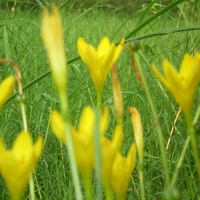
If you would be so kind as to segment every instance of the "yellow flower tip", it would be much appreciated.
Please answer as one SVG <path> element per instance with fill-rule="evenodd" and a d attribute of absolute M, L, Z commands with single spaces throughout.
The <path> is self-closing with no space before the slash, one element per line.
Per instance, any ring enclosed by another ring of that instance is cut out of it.
<path fill-rule="evenodd" d="M 56 137 L 61 140 L 65 145 L 66 143 L 65 131 L 64 126 L 64 121 L 62 117 L 58 111 L 54 110 L 53 112 L 52 110 L 50 123 L 51 127 L 51 128 Z"/>
<path fill-rule="evenodd" d="M 128 109 L 131 114 L 131 119 L 134 131 L 134 136 L 135 140 L 139 155 L 139 158 L 140 162 L 143 162 L 143 145 L 144 147 L 143 140 L 143 134 L 141 118 L 140 114 L 137 110 L 136 108 L 132 107 L 131 107 Z"/>
<path fill-rule="evenodd" d="M 136 159 L 136 147 L 134 143 L 133 143 L 128 153 L 127 157 L 122 156 L 120 152 L 118 152 L 114 160 L 113 166 L 112 168 L 111 183 L 117 199 L 120 200 L 125 200 L 126 198 L 129 180 L 130 180 L 131 174 L 134 168 Z"/>
<path fill-rule="evenodd" d="M 93 81 L 97 91 L 97 93 L 101 94 L 103 89 L 103 86 L 107 76 L 108 72 L 119 56 L 123 48 L 124 38 L 117 47 L 113 43 L 111 44 L 109 39 L 105 36 L 101 41 L 97 49 L 96 49 L 92 46 L 86 43 L 82 38 L 78 38 L 77 46 L 78 50 L 78 51 L 82 59 L 88 67 L 90 71 Z"/>
<path fill-rule="evenodd" d="M 101 147 L 102 165 L 102 178 L 104 187 L 106 188 L 110 185 L 111 181 L 111 173 L 110 173 L 112 169 L 114 159 L 115 159 L 117 152 L 121 149 L 123 137 L 122 130 L 123 129 L 119 126 L 118 125 L 115 129 L 113 138 L 112 139 L 112 140 L 109 139 L 104 136 L 101 137 L 101 141 L 100 143 Z"/>
<path fill-rule="evenodd" d="M 53 6 L 52 12 L 51 16 L 46 9 L 44 10 L 41 29 L 42 38 L 43 42 L 46 47 L 47 52 L 49 60 L 51 66 L 54 79 L 55 82 L 59 90 L 65 90 L 66 86 L 66 63 L 65 50 L 63 36 L 62 23 L 61 18 L 59 14 L 58 8 L 55 6 Z"/>
<path fill-rule="evenodd" d="M 22 131 L 18 136 L 14 142 L 11 150 L 7 150 L 4 146 L 1 140 L 0 145 L 0 155 L 1 153 L 0 162 L 0 171 L 2 175 L 6 182 L 10 195 L 13 199 L 20 199 L 25 188 L 29 178 L 38 160 L 42 150 L 43 140 L 39 137 L 35 144 L 33 144 L 32 138 L 28 132 Z"/>
<path fill-rule="evenodd" d="M 73 127 L 71 130 L 73 141 L 74 148 L 76 161 L 78 168 L 81 174 L 83 179 L 87 179 L 92 177 L 91 176 L 92 169 L 94 165 L 94 131 L 95 115 L 94 110 L 90 107 L 88 106 L 83 109 L 80 120 L 79 121 L 79 126 L 77 131 Z"/>
<path fill-rule="evenodd" d="M 86 133 L 87 132 L 91 132 L 92 131 L 93 133 L 94 127 L 95 114 L 93 110 L 90 106 L 87 106 L 83 109 L 80 120 L 79 121 L 79 130 L 82 130 L 87 129 Z"/>
<path fill-rule="evenodd" d="M 123 37 L 122 39 L 116 48 L 114 59 L 113 58 L 114 62 L 115 62 L 121 53 L 121 52 L 123 48 L 125 39 Z"/>
<path fill-rule="evenodd" d="M 12 76 L 10 76 L 5 79 L 3 81 L 0 85 L 0 110 L 5 103 L 8 98 L 12 93 L 14 89 L 15 82 L 15 78 Z"/>
<path fill-rule="evenodd" d="M 196 52 L 194 56 L 188 55 L 190 54 L 185 54 L 183 59 L 181 65 L 179 72 L 178 73 L 172 65 L 171 65 L 169 61 L 165 60 L 163 62 L 163 67 L 164 73 L 166 78 L 165 78 L 159 73 L 155 67 L 152 68 L 154 72 L 160 80 L 171 93 L 182 108 L 185 114 L 186 118 L 191 118 L 191 113 L 195 90 L 200 80 L 200 56 L 198 52 Z"/>
<path fill-rule="evenodd" d="M 114 150 L 115 149 L 116 152 L 120 150 L 122 145 L 123 139 L 123 131 L 121 125 L 118 125 L 115 127 L 114 136 L 112 140 L 112 145 Z"/>

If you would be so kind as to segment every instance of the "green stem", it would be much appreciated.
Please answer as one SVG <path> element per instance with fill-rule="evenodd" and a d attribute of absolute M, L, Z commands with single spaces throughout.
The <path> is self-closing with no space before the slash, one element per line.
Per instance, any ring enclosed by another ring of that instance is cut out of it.
<path fill-rule="evenodd" d="M 191 139 L 191 142 L 193 154 L 197 169 L 199 182 L 199 187 L 200 185 L 200 166 L 199 155 L 197 147 L 196 133 L 194 128 L 193 125 L 192 120 L 188 120 L 187 118 L 188 128 L 188 133 Z"/>
<path fill-rule="evenodd" d="M 106 200 L 113 200 L 113 192 L 111 186 L 106 186 L 105 188 Z"/>
<path fill-rule="evenodd" d="M 181 155 L 177 163 L 174 174 L 173 175 L 172 180 L 170 186 L 172 189 L 176 183 L 176 182 L 179 172 L 181 166 L 185 155 L 187 149 L 190 141 L 190 135 L 188 135 L 188 136 L 185 143 L 184 147 L 181 153 Z"/>
<path fill-rule="evenodd" d="M 143 162 L 140 162 L 139 173 L 140 188 L 141 190 L 141 198 L 140 196 L 141 200 L 145 200 L 145 194 L 144 185 L 143 170 Z"/>
<path fill-rule="evenodd" d="M 71 134 L 70 129 L 70 116 L 68 108 L 67 98 L 65 90 L 59 90 L 60 101 L 61 105 L 61 109 L 62 115 L 64 119 L 65 125 L 65 135 L 67 143 L 67 148 L 69 156 L 71 170 L 74 183 L 75 191 L 76 195 L 76 199 L 78 200 L 82 200 L 82 195 L 80 183 L 78 171 L 75 158 L 74 148 Z"/>
<path fill-rule="evenodd" d="M 85 191 L 85 199 L 88 200 L 93 200 L 94 198 L 92 192 L 92 183 L 90 175 L 89 177 L 88 177 L 84 179 L 83 177 L 83 183 Z M 84 178 L 84 175 L 83 176 Z"/>
<path fill-rule="evenodd" d="M 26 115 L 25 102 L 24 104 L 25 99 L 23 98 L 25 98 L 23 94 L 21 93 L 20 95 L 19 93 L 18 100 L 20 104 L 21 112 L 22 116 L 23 126 L 24 131 L 28 132 L 27 119 Z M 31 177 L 29 179 L 29 188 L 30 192 L 31 200 L 35 200 L 34 184 L 33 178 L 31 174 Z"/>
<path fill-rule="evenodd" d="M 27 123 L 26 112 L 25 108 L 25 104 L 26 103 L 22 102 L 20 104 L 22 116 L 23 123 L 24 129 L 24 131 L 28 132 L 26 131 L 28 131 Z"/>
<path fill-rule="evenodd" d="M 29 184 L 30 192 L 31 200 L 35 200 L 35 196 L 34 187 L 34 183 L 32 175 L 31 176 L 29 180 Z"/>
<path fill-rule="evenodd" d="M 71 135 L 68 121 L 65 121 L 65 135 L 67 143 L 67 148 L 69 156 L 70 163 L 72 174 L 75 190 L 76 194 L 76 198 L 77 200 L 81 200 L 82 198 L 82 194 L 80 184 L 78 172 L 75 158 L 74 149 Z"/>
<path fill-rule="evenodd" d="M 162 157 L 162 161 L 164 168 L 166 184 L 168 186 L 170 182 L 169 170 L 168 168 L 166 156 L 165 151 L 165 149 L 162 136 L 162 131 L 158 121 L 157 118 L 158 115 L 157 114 L 156 109 L 153 103 L 146 80 L 144 75 L 143 70 L 140 63 L 139 57 L 137 52 L 134 52 L 134 58 L 141 77 L 143 86 L 148 100 L 150 105 L 153 117 L 156 123 L 155 122 L 155 127 L 157 131 L 161 155 Z"/>
<path fill-rule="evenodd" d="M 96 173 L 97 187 L 97 191 L 98 199 L 103 199 L 102 190 L 102 186 L 101 169 L 101 154 L 100 137 L 100 124 L 101 110 L 99 106 L 98 106 L 96 110 L 95 116 L 95 133 L 94 137 L 95 151 L 95 163 Z"/>

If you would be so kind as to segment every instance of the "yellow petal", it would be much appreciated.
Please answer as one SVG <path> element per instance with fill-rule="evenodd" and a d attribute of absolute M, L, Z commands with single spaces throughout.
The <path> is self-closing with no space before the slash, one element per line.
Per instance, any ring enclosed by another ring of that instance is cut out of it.
<path fill-rule="evenodd" d="M 86 53 L 85 53 L 88 46 L 88 44 L 80 37 L 79 36 L 77 43 L 77 48 L 79 53 L 82 60 L 86 63 L 85 58 L 87 55 Z"/>
<path fill-rule="evenodd" d="M 195 59 L 193 57 L 186 53 L 184 56 L 183 60 L 181 64 L 180 71 L 180 76 L 183 77 L 188 77 L 189 74 L 193 71 L 192 69 L 194 66 L 193 65 L 195 61 Z"/>
<path fill-rule="evenodd" d="M 21 163 L 21 167 L 22 167 L 27 164 L 26 163 L 30 162 L 30 159 L 34 159 L 33 158 L 29 156 L 32 154 L 33 148 L 33 143 L 30 134 L 28 132 L 24 132 L 24 131 L 20 133 L 14 142 L 12 149 L 13 153 L 13 154 L 18 161 L 19 159 Z"/>
<path fill-rule="evenodd" d="M 64 121 L 62 117 L 59 113 L 58 111 L 54 110 L 53 112 L 52 110 L 51 117 L 51 122 L 50 122 L 52 130 L 56 137 L 61 140 L 65 145 L 66 143 L 65 131 L 64 126 Z"/>
<path fill-rule="evenodd" d="M 136 148 L 135 144 L 132 144 L 127 157 L 122 156 L 120 153 L 117 154 L 115 158 L 112 170 L 112 177 L 111 181 L 113 189 L 118 200 L 125 200 L 126 198 L 129 180 L 130 180 L 131 174 L 134 168 L 136 157 Z"/>
<path fill-rule="evenodd" d="M 38 138 L 34 145 L 35 159 L 38 160 L 41 154 L 43 146 L 43 138 L 42 137 L 38 137 Z"/>
<path fill-rule="evenodd" d="M 8 98 L 12 93 L 14 88 L 15 80 L 16 79 L 12 76 L 7 77 L 4 81 L 3 79 L 3 81 L 0 85 L 0 110 Z"/>
<path fill-rule="evenodd" d="M 90 107 L 88 106 L 83 109 L 81 117 L 79 121 L 79 131 L 85 130 L 83 131 L 88 132 L 89 132 L 89 133 L 94 131 L 94 121 L 95 117 L 93 109 Z"/>
<path fill-rule="evenodd" d="M 102 164 L 102 177 L 104 186 L 107 187 L 109 186 L 111 179 L 111 172 L 114 159 L 117 153 L 121 148 L 123 137 L 122 130 L 121 126 L 118 125 L 115 129 L 113 138 L 111 141 L 104 136 L 101 139 L 101 146 Z"/>
<path fill-rule="evenodd" d="M 105 53 L 103 60 L 102 58 L 102 63 L 104 70 L 102 70 L 102 77 L 104 81 L 104 83 L 107 76 L 108 72 L 114 63 L 113 61 L 115 53 L 115 50 L 116 48 L 114 44 L 111 44 L 111 45 L 106 54 Z"/>
<path fill-rule="evenodd" d="M 115 50 L 115 54 L 113 60 L 113 62 L 116 62 L 117 59 L 121 53 L 121 51 L 122 51 L 125 39 L 123 37 L 122 39 L 118 45 L 117 46 Z"/>
<path fill-rule="evenodd" d="M 183 85 L 182 84 L 180 81 L 179 75 L 177 71 L 175 69 L 169 62 L 170 61 L 164 60 L 163 61 L 163 67 L 164 73 L 166 77 L 167 81 L 170 86 L 169 89 L 172 90 L 174 89 L 172 89 L 173 87 L 171 86 L 175 86 L 177 88 L 182 88 Z"/>
<path fill-rule="evenodd" d="M 81 174 L 84 179 L 88 179 L 91 175 L 92 169 L 94 165 L 94 123 L 95 117 L 93 109 L 88 106 L 84 108 L 79 122 L 79 127 L 77 131 L 73 128 L 71 129 L 73 140 L 76 162 L 79 170 Z"/>
<path fill-rule="evenodd" d="M 110 48 L 111 45 L 109 39 L 106 37 L 104 37 L 101 41 L 97 49 L 98 54 L 100 59 L 104 59 L 103 58 L 107 53 Z"/>

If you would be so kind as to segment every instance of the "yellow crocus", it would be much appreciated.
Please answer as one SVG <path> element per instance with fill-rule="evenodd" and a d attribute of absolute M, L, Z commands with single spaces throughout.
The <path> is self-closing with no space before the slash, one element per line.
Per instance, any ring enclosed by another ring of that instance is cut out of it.
<path fill-rule="evenodd" d="M 40 136 L 37 140 L 35 144 L 33 144 L 32 138 L 28 132 L 22 131 L 18 136 L 14 142 L 12 149 L 8 150 L 5 147 L 1 139 L 0 142 L 0 172 L 5 180 L 11 197 L 13 200 L 17 200 L 21 199 L 24 190 L 34 168 L 38 160 L 42 150 L 43 142 L 42 138 Z"/>
<path fill-rule="evenodd" d="M 97 49 L 96 49 L 91 45 L 86 43 L 83 39 L 79 37 L 77 43 L 78 51 L 82 59 L 88 67 L 89 69 L 98 95 L 101 95 L 103 88 L 104 83 L 106 79 L 108 72 L 119 56 L 122 50 L 124 42 L 123 38 L 120 43 L 116 46 L 115 44 L 111 44 L 109 39 L 106 37 L 103 38 L 100 43 Z"/>
<path fill-rule="evenodd" d="M 71 124 L 70 129 L 72 136 L 75 154 L 77 166 L 82 175 L 86 175 L 86 174 L 90 173 L 94 165 L 94 131 L 95 115 L 94 111 L 91 107 L 87 106 L 83 110 L 81 117 L 79 121 L 79 125 L 77 131 Z M 53 111 L 51 115 L 51 127 L 53 131 L 57 138 L 62 140 L 61 141 L 65 144 L 67 144 L 64 127 L 64 121 L 62 117 L 57 111 Z M 106 126 L 107 126 L 106 120 L 108 115 L 108 108 L 106 107 L 100 121 L 101 121 L 100 126 L 100 132 L 104 131 Z"/>
<path fill-rule="evenodd" d="M 101 147 L 102 165 L 102 176 L 103 184 L 105 188 L 106 192 L 110 192 L 106 190 L 110 190 L 111 184 L 111 172 L 113 164 L 114 159 L 117 153 L 121 148 L 123 140 L 123 135 L 122 128 L 119 124 L 118 126 L 116 126 L 112 140 L 109 139 L 104 136 L 101 137 Z"/>
<path fill-rule="evenodd" d="M 113 189 L 118 200 L 126 200 L 126 198 L 128 186 L 129 181 L 131 177 L 131 174 L 134 168 L 136 159 L 136 147 L 134 143 L 133 143 L 130 149 L 127 157 L 122 156 L 120 152 L 118 152 L 115 158 L 111 173 L 111 181 Z"/>
<path fill-rule="evenodd" d="M 191 117 L 191 111 L 194 98 L 194 96 L 195 90 L 200 80 L 200 53 L 196 52 L 194 56 L 188 55 L 190 54 L 185 54 L 183 60 L 181 64 L 180 70 L 178 73 L 176 70 L 166 59 L 163 62 L 163 69 L 165 76 L 165 77 L 161 75 L 155 66 L 152 67 L 154 72 L 160 80 L 165 86 L 172 94 L 176 100 L 183 110 L 186 116 L 186 118 Z"/>
<path fill-rule="evenodd" d="M 80 172 L 81 172 L 82 176 L 90 174 L 92 169 L 94 165 L 94 124 L 95 116 L 94 112 L 92 108 L 88 106 L 89 107 L 85 107 L 80 118 L 79 123 L 78 129 L 76 130 L 72 127 L 71 132 L 72 130 L 73 141 L 76 158 L 76 162 Z"/>
<path fill-rule="evenodd" d="M 42 39 L 46 47 L 47 52 L 53 75 L 54 80 L 59 90 L 65 91 L 67 82 L 66 77 L 67 77 L 66 64 L 65 48 L 64 45 L 63 32 L 61 18 L 59 14 L 59 12 L 56 6 L 53 6 L 53 10 L 52 15 L 49 14 L 47 10 L 44 10 L 41 29 L 42 37 Z"/>
<path fill-rule="evenodd" d="M 3 81 L 0 85 L 0 110 L 8 98 L 12 93 L 14 88 L 15 80 L 16 79 L 12 76 L 10 76 L 5 79 Z"/>

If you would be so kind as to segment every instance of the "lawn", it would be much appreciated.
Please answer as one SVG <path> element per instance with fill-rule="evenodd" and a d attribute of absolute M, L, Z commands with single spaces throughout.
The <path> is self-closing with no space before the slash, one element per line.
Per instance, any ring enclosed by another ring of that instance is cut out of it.
<path fill-rule="evenodd" d="M 145 199 L 163 199 L 163 194 L 168 195 L 171 200 L 178 190 L 181 199 L 198 199 L 200 189 L 197 169 L 191 145 L 186 150 L 182 164 L 179 170 L 177 181 L 173 188 L 169 192 L 161 149 L 163 147 L 169 174 L 170 183 L 176 170 L 176 166 L 184 147 L 188 135 L 187 130 L 187 124 L 183 112 L 181 112 L 174 127 L 174 121 L 179 110 L 179 106 L 171 94 L 156 77 L 152 70 L 152 64 L 155 64 L 159 71 L 162 72 L 162 62 L 166 57 L 178 71 L 185 53 L 193 55 L 196 51 L 200 51 L 200 17 L 199 9 L 196 9 L 195 1 L 189 6 L 187 1 L 179 0 L 179 4 L 174 1 L 170 6 L 155 1 L 134 13 L 126 13 L 115 8 L 111 11 L 104 9 L 103 5 L 97 3 L 86 9 L 77 10 L 73 9 L 73 4 L 64 3 L 59 5 L 62 20 L 66 55 L 68 63 L 67 68 L 67 84 L 66 93 L 68 97 L 68 104 L 71 116 L 71 123 L 77 128 L 83 108 L 87 106 L 96 107 L 97 97 L 94 85 L 89 71 L 84 62 L 80 59 L 77 47 L 77 39 L 81 37 L 96 48 L 103 37 L 107 36 L 113 43 L 118 43 L 124 37 L 126 41 L 133 41 L 137 39 L 140 43 L 141 47 L 138 53 L 142 70 L 148 86 L 153 104 L 156 110 L 156 116 L 152 109 L 144 84 L 140 83 L 131 63 L 130 52 L 124 48 L 116 63 L 118 76 L 120 81 L 124 105 L 124 120 L 123 127 L 124 141 L 122 149 L 123 154 L 126 155 L 131 145 L 135 140 L 131 120 L 131 116 L 128 111 L 128 107 L 136 107 L 140 114 L 142 119 L 144 139 L 144 160 L 143 167 Z M 41 38 L 41 24 L 43 13 L 43 9 L 41 5 L 37 7 L 33 6 L 23 7 L 17 4 L 14 9 L 10 7 L 2 7 L 0 11 L 0 57 L 10 59 L 17 63 L 22 76 L 22 82 L 26 99 L 26 112 L 28 129 L 35 141 L 38 136 L 43 136 L 44 142 L 43 151 L 33 174 L 35 190 L 35 199 L 74 199 L 74 190 L 67 149 L 54 135 L 50 126 L 51 110 L 60 110 L 60 102 L 58 92 L 51 75 L 46 50 Z M 20 107 L 15 99 L 18 89 L 16 84 L 14 92 L 0 111 L 0 135 L 6 147 L 10 148 L 14 140 L 23 128 L 22 116 Z M 105 133 L 108 138 L 112 138 L 114 129 L 117 124 L 117 118 L 115 113 L 111 73 L 109 71 L 104 87 L 102 96 L 104 105 L 109 105 L 109 123 Z M 137 157 L 135 167 L 128 186 L 127 199 L 141 199 L 141 190 L 139 177 L 140 165 Z M 1 81 L 10 75 L 14 75 L 13 66 L 7 63 L 0 63 Z M 9 199 L 9 194 L 2 176 L 0 176 L 0 199 L 4 200 Z M 198 120 L 199 99 L 200 91 L 197 86 L 193 108 L 193 116 Z M 174 130 L 167 150 L 165 150 L 173 125 Z M 28 185 L 23 199 L 28 199 L 30 195 Z M 156 127 L 158 121 L 162 132 L 158 133 Z M 50 4 L 45 6 L 50 10 Z M 200 146 L 196 145 L 199 151 Z"/>

